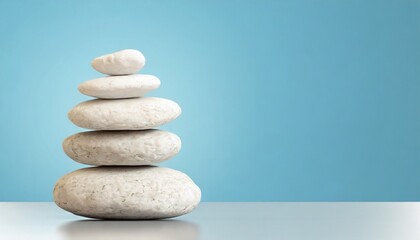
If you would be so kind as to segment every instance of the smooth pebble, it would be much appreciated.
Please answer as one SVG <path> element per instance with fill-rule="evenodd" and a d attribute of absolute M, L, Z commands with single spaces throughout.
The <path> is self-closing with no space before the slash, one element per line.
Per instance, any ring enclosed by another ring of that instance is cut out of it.
<path fill-rule="evenodd" d="M 125 98 L 142 97 L 147 93 L 158 88 L 160 85 L 160 80 L 156 77 L 152 75 L 140 74 L 133 74 L 135 75 L 117 76 L 112 76 L 100 78 L 89 80 L 79 84 L 78 89 L 81 93 L 92 97 L 104 99 L 114 99 Z"/>
<path fill-rule="evenodd" d="M 94 59 L 91 64 L 94 69 L 102 73 L 109 75 L 125 75 L 137 73 L 139 71 L 144 67 L 145 63 L 145 58 L 143 54 L 139 51 L 134 49 L 126 49 L 101 56 Z"/>
<path fill-rule="evenodd" d="M 68 118 L 76 125 L 83 128 L 98 130 L 139 130 L 150 129 L 167 123 L 177 118 L 181 113 L 181 109 L 177 103 L 168 99 L 152 97 L 147 97 L 143 98 L 137 98 L 110 100 L 95 99 L 80 103 L 68 112 Z"/>
<path fill-rule="evenodd" d="M 163 162 L 178 154 L 181 148 L 181 139 L 176 135 L 166 131 L 152 129 L 154 130 L 128 131 L 93 131 L 77 133 L 67 138 L 63 141 L 63 148 L 65 153 L 71 158 L 79 163 L 91 165 L 151 165 Z"/>
<path fill-rule="evenodd" d="M 174 217 L 182 215 L 192 211 L 199 204 L 201 197 L 201 192 L 198 186 L 185 174 L 179 171 L 163 167 L 145 166 L 139 167 L 96 167 L 80 169 L 63 176 L 56 184 L 53 192 L 54 200 L 57 205 L 65 210 L 77 215 L 93 218 L 104 219 L 158 219 Z"/>

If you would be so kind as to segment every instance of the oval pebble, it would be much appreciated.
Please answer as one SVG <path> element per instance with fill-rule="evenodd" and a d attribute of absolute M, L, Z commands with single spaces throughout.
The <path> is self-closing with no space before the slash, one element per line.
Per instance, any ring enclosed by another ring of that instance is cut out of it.
<path fill-rule="evenodd" d="M 192 211 L 199 204 L 201 197 L 201 192 L 199 188 L 186 174 L 169 168 L 149 166 L 140 166 L 136 167 L 96 167 L 80 169 L 63 176 L 56 184 L 53 193 L 55 203 L 61 208 L 74 214 L 91 218 L 106 219 L 158 219 L 174 217 L 182 215 Z"/>
<path fill-rule="evenodd" d="M 140 131 L 94 131 L 77 133 L 67 138 L 63 141 L 63 148 L 65 153 L 71 158 L 79 163 L 91 165 L 151 165 L 165 161 L 176 155 L 181 150 L 181 139 L 176 135 L 167 131 L 157 130 L 144 130 Z"/>
<path fill-rule="evenodd" d="M 112 99 L 125 98 L 142 97 L 147 93 L 158 88 L 160 85 L 160 80 L 156 77 L 152 75 L 140 74 L 133 74 L 135 75 L 119 76 L 112 76 L 94 79 L 79 84 L 78 89 L 81 93 L 89 96 L 104 99 Z"/>
<path fill-rule="evenodd" d="M 95 99 L 80 103 L 68 112 L 68 118 L 76 125 L 83 128 L 98 130 L 137 130 L 150 129 L 167 123 L 177 118 L 181 113 L 181 109 L 178 104 L 168 99 L 152 97 L 147 97 L 143 98 L 138 98 L 109 100 Z"/>
<path fill-rule="evenodd" d="M 94 59 L 91 64 L 94 69 L 102 73 L 109 75 L 125 75 L 132 74 L 136 73 L 144 67 L 145 63 L 145 58 L 143 54 L 139 51 L 134 49 L 126 49 L 101 56 Z"/>

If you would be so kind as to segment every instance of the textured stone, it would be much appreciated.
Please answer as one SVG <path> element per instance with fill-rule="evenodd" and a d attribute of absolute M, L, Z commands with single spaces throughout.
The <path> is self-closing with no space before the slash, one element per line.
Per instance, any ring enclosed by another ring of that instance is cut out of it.
<path fill-rule="evenodd" d="M 71 158 L 79 163 L 93 165 L 153 165 L 167 160 L 177 154 L 181 148 L 181 141 L 179 137 L 172 133 L 160 130 L 144 130 L 140 131 L 94 131 L 78 133 L 69 137 L 64 140 L 63 145 L 64 152 Z"/>
<path fill-rule="evenodd" d="M 98 98 L 107 99 L 130 98 L 137 97 L 142 97 L 147 93 L 158 88 L 160 85 L 160 80 L 156 77 L 152 75 L 138 74 L 133 75 L 119 76 L 112 76 L 94 79 L 82 83 L 78 86 L 78 90 L 83 94 L 94 97 Z"/>
<path fill-rule="evenodd" d="M 69 119 L 76 125 L 83 128 L 98 130 L 137 130 L 150 129 L 162 125 L 171 121 L 178 117 L 181 113 L 181 109 L 177 103 L 167 99 L 151 97 L 147 97 L 143 98 L 138 98 L 111 100 L 107 100 L 97 99 L 83 102 L 74 107 L 68 114 Z"/>
<path fill-rule="evenodd" d="M 110 75 L 125 75 L 137 73 L 141 69 L 145 66 L 145 57 L 140 51 L 132 49 L 126 49 L 109 54 L 98 57 L 93 60 L 91 66 L 96 70 L 102 73 Z"/>
<path fill-rule="evenodd" d="M 56 183 L 53 194 L 54 200 L 58 206 L 77 215 L 94 218 L 105 219 L 157 219 L 174 217 L 185 214 L 191 211 L 198 205 L 201 198 L 201 191 L 187 175 L 181 172 L 168 168 L 149 166 L 139 166 L 137 167 L 96 167 L 80 169 L 68 174 L 64 176 Z"/>

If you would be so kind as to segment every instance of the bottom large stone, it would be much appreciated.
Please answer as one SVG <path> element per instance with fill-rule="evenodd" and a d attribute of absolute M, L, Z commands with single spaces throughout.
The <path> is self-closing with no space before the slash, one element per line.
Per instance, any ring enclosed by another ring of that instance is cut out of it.
<path fill-rule="evenodd" d="M 65 210 L 77 215 L 93 218 L 104 219 L 158 219 L 174 217 L 185 214 L 193 210 L 199 204 L 201 197 L 201 192 L 199 188 L 186 174 L 169 168 L 150 166 L 139 166 L 137 167 L 95 167 L 80 169 L 63 176 L 56 184 L 54 190 L 54 200 L 57 205 Z"/>

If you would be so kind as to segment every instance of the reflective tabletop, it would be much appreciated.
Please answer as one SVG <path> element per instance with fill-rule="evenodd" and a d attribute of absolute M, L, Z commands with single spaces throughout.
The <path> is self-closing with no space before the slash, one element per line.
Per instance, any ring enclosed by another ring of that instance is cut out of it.
<path fill-rule="evenodd" d="M 152 221 L 109 221 L 93 220 L 76 216 L 62 210 L 53 203 L 9 203 L 2 202 L 0 206 L 0 239 L 25 239 L 32 240 L 41 239 L 45 240 L 52 239 L 80 240 L 87 239 L 91 240 L 98 239 L 104 240 L 111 239 L 129 240 L 133 239 L 162 240 L 197 240 L 247 239 L 268 240 L 274 239 L 295 240 L 308 239 L 312 240 L 343 239 L 371 240 L 376 239 L 384 240 L 393 239 L 399 240 L 412 239 L 420 240 L 420 203 L 201 203 L 197 209 L 187 215 L 168 220 Z"/>

